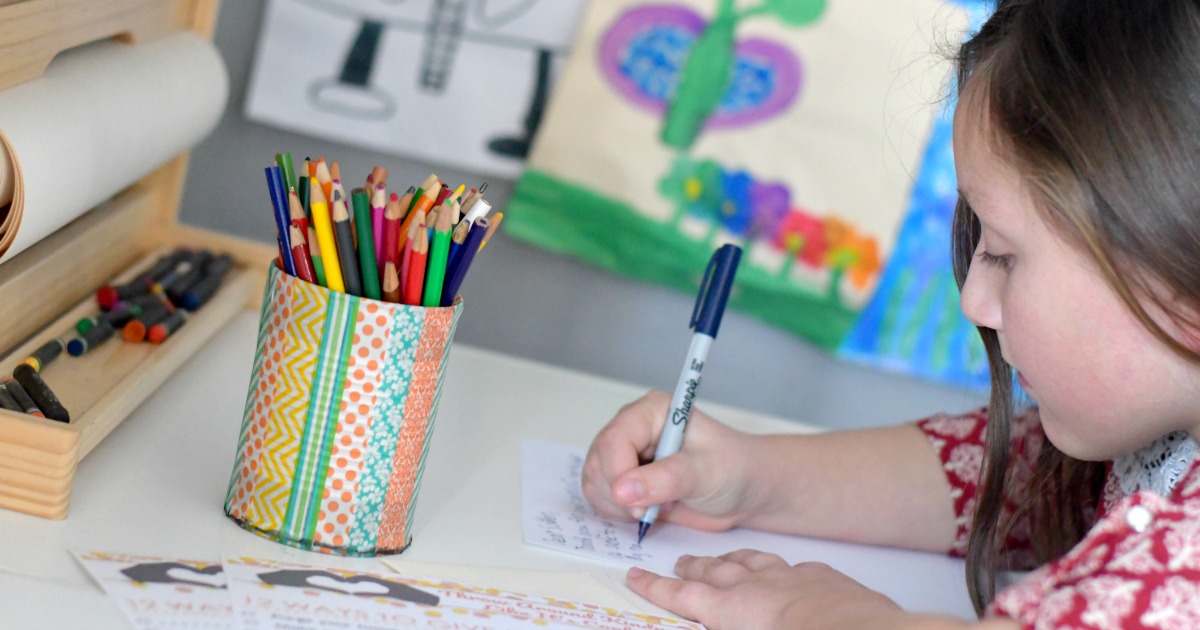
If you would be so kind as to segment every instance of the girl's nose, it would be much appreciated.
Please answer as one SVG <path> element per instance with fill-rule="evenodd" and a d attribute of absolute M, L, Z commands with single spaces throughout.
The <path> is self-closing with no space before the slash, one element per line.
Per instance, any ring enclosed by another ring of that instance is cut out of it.
<path fill-rule="evenodd" d="M 1002 325 L 1002 316 L 1001 302 L 999 298 L 1003 280 L 1003 272 L 998 269 L 991 269 L 975 260 L 971 266 L 961 291 L 960 302 L 961 308 L 967 319 L 976 325 L 1000 331 Z"/>

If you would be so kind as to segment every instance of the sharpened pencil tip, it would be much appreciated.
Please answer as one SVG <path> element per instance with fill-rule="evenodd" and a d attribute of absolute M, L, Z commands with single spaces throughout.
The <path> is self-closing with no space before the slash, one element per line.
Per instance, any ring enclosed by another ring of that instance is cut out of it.
<path fill-rule="evenodd" d="M 649 530 L 652 524 L 645 522 L 639 522 L 638 540 L 638 544 L 640 544 Z"/>

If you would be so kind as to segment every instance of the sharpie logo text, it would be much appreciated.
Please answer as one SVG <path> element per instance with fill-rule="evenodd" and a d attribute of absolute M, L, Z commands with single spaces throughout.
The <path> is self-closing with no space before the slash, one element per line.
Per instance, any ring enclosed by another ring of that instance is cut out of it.
<path fill-rule="evenodd" d="M 691 411 L 696 392 L 699 385 L 699 377 L 686 380 L 686 389 L 682 405 L 673 411 L 671 421 L 675 425 L 685 424 L 690 416 Z"/>

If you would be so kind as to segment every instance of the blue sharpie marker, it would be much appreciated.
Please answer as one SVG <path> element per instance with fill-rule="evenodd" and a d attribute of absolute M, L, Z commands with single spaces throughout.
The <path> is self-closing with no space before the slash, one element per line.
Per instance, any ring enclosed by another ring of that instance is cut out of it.
<path fill-rule="evenodd" d="M 695 331 L 660 439 L 653 460 L 657 461 L 677 453 L 681 446 L 708 353 L 717 334 L 741 256 L 741 249 L 730 243 L 719 248 L 710 259 L 700 289 L 689 326 Z M 655 521 L 661 508 L 657 504 L 649 507 L 639 523 L 638 539 L 640 543 Z"/>

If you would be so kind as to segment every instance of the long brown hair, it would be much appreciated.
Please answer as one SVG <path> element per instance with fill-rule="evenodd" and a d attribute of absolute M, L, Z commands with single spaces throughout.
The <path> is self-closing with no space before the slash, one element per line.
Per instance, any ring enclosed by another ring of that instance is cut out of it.
<path fill-rule="evenodd" d="M 1151 332 L 1174 351 L 1200 365 L 1200 354 L 1180 341 L 1148 313 L 1161 313 L 1170 325 L 1184 331 L 1200 330 L 1200 89 L 1200 3 L 1196 0 L 1000 0 L 992 16 L 958 52 L 958 86 L 984 107 L 981 119 L 988 127 L 994 148 L 1019 168 L 1039 213 L 1065 240 L 1093 258 L 1116 293 Z M 1001 544 L 1009 523 L 999 523 L 1009 474 L 1010 426 L 1015 410 L 1012 368 L 1002 359 L 995 330 L 979 328 L 989 359 L 992 385 L 985 460 L 967 554 L 968 587 L 976 609 L 981 612 L 994 596 Z M 1034 554 L 1040 564 L 1063 555 L 1086 533 L 1103 484 L 1104 464 L 1071 459 L 1045 440 L 1020 512 L 1032 517 Z M 979 221 L 961 199 L 954 216 L 952 246 L 956 279 L 962 287 L 979 239 Z"/>

